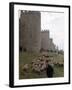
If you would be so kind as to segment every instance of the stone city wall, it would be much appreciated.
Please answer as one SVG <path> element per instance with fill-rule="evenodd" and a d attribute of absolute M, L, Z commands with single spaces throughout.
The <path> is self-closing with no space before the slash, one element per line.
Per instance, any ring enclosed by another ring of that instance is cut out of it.
<path fill-rule="evenodd" d="M 50 37 L 49 30 L 45 30 L 41 31 L 41 13 L 38 11 L 25 11 L 21 10 L 21 14 L 19 20 L 19 42 L 20 50 L 24 51 L 33 52 L 38 52 L 42 49 L 47 50 L 53 50 L 54 51 L 55 50 L 55 46 L 52 39 Z"/>
<path fill-rule="evenodd" d="M 20 24 L 20 31 L 19 29 L 20 33 L 20 36 L 19 34 L 20 38 L 19 36 L 20 44 L 20 48 L 21 46 L 23 50 L 33 52 L 34 51 L 35 52 L 39 52 L 40 51 L 41 43 L 41 36 L 40 38 L 41 32 L 41 16 L 40 12 L 36 11 L 23 11 L 25 12 L 21 11 Z"/>

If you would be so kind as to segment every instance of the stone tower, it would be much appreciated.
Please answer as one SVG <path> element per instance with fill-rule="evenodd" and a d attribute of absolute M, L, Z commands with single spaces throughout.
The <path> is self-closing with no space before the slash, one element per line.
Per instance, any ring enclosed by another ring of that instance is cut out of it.
<path fill-rule="evenodd" d="M 50 38 L 50 49 L 48 50 L 56 51 L 55 46 L 53 42 L 53 40 L 54 39 Z"/>
<path fill-rule="evenodd" d="M 55 51 L 55 46 L 53 42 L 53 39 L 50 38 L 50 35 L 48 30 L 45 30 L 41 31 L 41 49 L 46 50 L 50 50 Z"/>
<path fill-rule="evenodd" d="M 45 31 L 41 31 L 41 48 L 45 50 L 48 50 L 50 46 L 49 45 L 49 31 L 47 30 L 43 30 Z"/>
<path fill-rule="evenodd" d="M 33 52 L 39 52 L 41 47 L 41 16 L 40 12 L 36 11 L 23 11 L 22 9 L 19 21 L 20 26 L 19 24 L 19 44 L 20 48 L 24 51 Z"/>

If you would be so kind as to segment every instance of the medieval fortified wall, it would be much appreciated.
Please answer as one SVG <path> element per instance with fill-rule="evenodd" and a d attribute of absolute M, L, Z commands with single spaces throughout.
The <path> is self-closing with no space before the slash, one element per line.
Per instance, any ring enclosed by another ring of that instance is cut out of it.
<path fill-rule="evenodd" d="M 46 50 L 52 51 L 50 50 L 55 51 L 55 46 L 53 42 L 53 40 L 54 39 L 50 38 L 49 30 L 45 30 L 41 31 L 41 49 Z"/>
<path fill-rule="evenodd" d="M 34 52 L 32 51 L 36 52 L 39 52 L 41 47 L 41 36 L 40 38 L 41 34 L 40 36 L 41 32 L 41 16 L 40 12 L 36 11 L 23 11 L 25 12 L 21 11 L 20 22 L 20 28 L 19 32 L 20 36 L 19 34 L 20 38 L 19 36 L 20 44 L 19 42 L 21 48 L 22 46 L 22 49 L 27 51 Z"/>
<path fill-rule="evenodd" d="M 49 32 L 50 31 L 46 30 L 41 31 L 41 13 L 37 11 L 23 11 L 22 9 L 21 14 L 19 20 L 19 42 L 20 50 L 24 51 L 33 52 L 39 52 L 41 49 L 46 50 L 53 50 L 54 51 L 55 50 L 55 46 L 52 39 L 49 37 Z"/>

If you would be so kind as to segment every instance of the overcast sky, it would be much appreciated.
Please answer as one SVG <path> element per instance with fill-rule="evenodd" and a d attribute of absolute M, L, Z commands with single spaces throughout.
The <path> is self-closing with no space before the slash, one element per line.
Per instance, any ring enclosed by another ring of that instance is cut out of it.
<path fill-rule="evenodd" d="M 49 29 L 50 33 L 50 37 L 53 38 L 53 41 L 56 46 L 58 46 L 59 49 L 63 49 L 64 51 L 64 13 L 56 13 L 52 12 L 54 13 L 50 12 L 41 12 L 41 30 L 45 29 Z"/>

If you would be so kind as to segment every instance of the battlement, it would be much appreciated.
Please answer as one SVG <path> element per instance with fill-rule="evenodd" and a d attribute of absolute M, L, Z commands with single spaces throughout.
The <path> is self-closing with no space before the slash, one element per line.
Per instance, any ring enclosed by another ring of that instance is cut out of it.
<path fill-rule="evenodd" d="M 30 14 L 35 15 L 40 15 L 40 11 L 31 11 L 25 10 L 21 10 L 21 16 L 26 15 L 32 15 Z"/>
<path fill-rule="evenodd" d="M 40 32 L 49 32 L 49 30 L 47 29 L 45 29 Z"/>
<path fill-rule="evenodd" d="M 49 35 L 49 30 L 45 30 L 47 29 L 43 30 L 42 29 L 41 33 L 48 33 Z"/>

